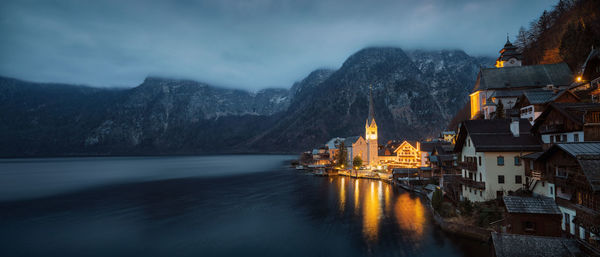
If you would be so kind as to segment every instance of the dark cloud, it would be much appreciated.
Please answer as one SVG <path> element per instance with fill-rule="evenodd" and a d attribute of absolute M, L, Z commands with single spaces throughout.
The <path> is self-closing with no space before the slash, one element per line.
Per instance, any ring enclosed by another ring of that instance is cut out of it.
<path fill-rule="evenodd" d="M 506 33 L 515 33 L 521 25 L 525 25 L 555 3 L 549 0 L 457 1 L 429 0 L 285 0 L 131 1 L 103 1 L 57 0 L 53 1 L 3 0 L 0 4 L 0 56 L 0 74 L 29 80 L 88 84 L 96 86 L 136 86 L 148 75 L 195 79 L 218 85 L 254 90 L 267 87 L 287 87 L 314 69 L 321 67 L 339 67 L 346 57 L 364 47 L 374 45 L 398 46 L 407 49 L 417 48 L 434 49 L 462 49 L 473 55 L 495 55 L 504 42 Z"/>

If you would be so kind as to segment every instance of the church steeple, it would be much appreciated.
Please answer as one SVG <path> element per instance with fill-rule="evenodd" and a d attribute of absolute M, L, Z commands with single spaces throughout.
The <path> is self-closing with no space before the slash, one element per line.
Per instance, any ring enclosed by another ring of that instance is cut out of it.
<path fill-rule="evenodd" d="M 375 117 L 373 104 L 372 89 L 372 85 L 369 85 L 369 111 L 367 121 L 367 126 L 371 126 L 371 124 L 375 124 Z"/>
<path fill-rule="evenodd" d="M 500 55 L 497 60 L 495 66 L 498 68 L 516 66 L 521 66 L 522 55 L 517 51 L 517 47 L 515 46 L 510 42 L 508 34 L 507 35 L 507 40 L 503 48 L 499 51 Z"/>

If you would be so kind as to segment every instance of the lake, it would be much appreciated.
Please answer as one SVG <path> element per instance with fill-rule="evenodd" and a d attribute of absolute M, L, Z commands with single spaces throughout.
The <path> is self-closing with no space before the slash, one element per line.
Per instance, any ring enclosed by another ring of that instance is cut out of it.
<path fill-rule="evenodd" d="M 355 179 L 344 177 L 318 177 L 289 168 L 289 161 L 296 156 L 266 155 L 193 156 L 191 157 L 117 157 L 6 159 L 0 160 L 0 251 L 3 256 L 484 256 L 488 253 L 486 245 L 444 233 L 433 224 L 431 214 L 420 197 L 379 181 Z"/>

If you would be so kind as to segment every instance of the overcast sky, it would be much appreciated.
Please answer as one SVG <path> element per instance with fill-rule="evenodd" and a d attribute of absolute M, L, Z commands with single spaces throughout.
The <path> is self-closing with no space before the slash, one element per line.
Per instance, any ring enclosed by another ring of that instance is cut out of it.
<path fill-rule="evenodd" d="M 140 84 L 147 75 L 192 79 L 216 85 L 254 90 L 269 87 L 288 87 L 319 67 L 338 68 L 349 55 L 367 46 L 395 46 L 407 49 L 462 49 L 471 55 L 486 55 L 496 57 L 498 51 L 504 44 L 507 32 L 514 36 L 520 26 L 525 25 L 555 4 L 555 0 L 459 0 L 455 1 L 431 0 L 210 0 L 201 1 L 72 0 L 0 0 L 0 75 L 41 82 L 62 82 L 107 87 L 119 86 L 132 87 Z"/>

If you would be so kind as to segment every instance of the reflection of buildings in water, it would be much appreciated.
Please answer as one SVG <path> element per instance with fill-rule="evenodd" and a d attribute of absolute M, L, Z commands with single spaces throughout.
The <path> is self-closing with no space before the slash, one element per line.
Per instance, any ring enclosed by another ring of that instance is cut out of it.
<path fill-rule="evenodd" d="M 354 198 L 354 210 L 355 214 L 358 214 L 359 206 L 360 206 L 359 197 L 359 181 L 357 178 L 355 181 Z"/>
<path fill-rule="evenodd" d="M 423 235 L 424 226 L 425 220 L 425 210 L 419 198 L 411 198 L 408 193 L 405 193 L 400 195 L 397 199 L 395 206 L 395 215 L 398 223 L 401 229 L 406 231 L 413 232 L 415 236 L 420 237 Z"/>
<path fill-rule="evenodd" d="M 390 190 L 390 185 L 386 183 L 385 185 L 384 183 L 384 203 L 386 216 L 392 215 L 391 214 L 391 206 L 390 199 L 391 195 Z"/>
<path fill-rule="evenodd" d="M 344 213 L 343 212 L 345 208 L 346 200 L 346 192 L 345 179 L 346 178 L 342 177 L 340 183 L 340 208 L 339 206 L 340 212 Z"/>
<path fill-rule="evenodd" d="M 370 180 L 370 189 L 366 191 L 366 195 L 363 196 L 364 205 L 363 210 L 363 233 L 366 239 L 372 241 L 377 241 L 381 211 L 381 194 L 378 192 L 381 192 L 381 184 L 377 185 L 377 190 L 375 187 L 376 183 Z"/>

